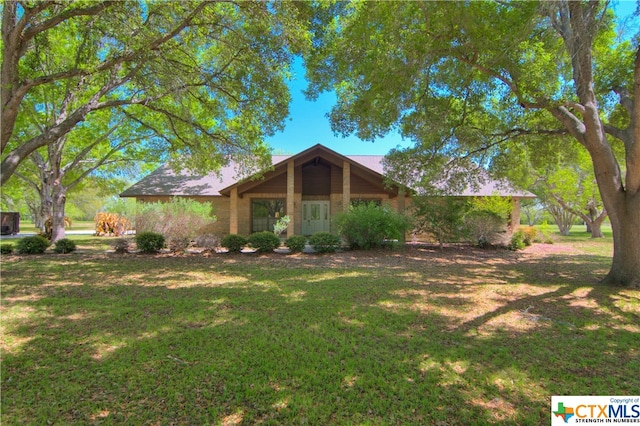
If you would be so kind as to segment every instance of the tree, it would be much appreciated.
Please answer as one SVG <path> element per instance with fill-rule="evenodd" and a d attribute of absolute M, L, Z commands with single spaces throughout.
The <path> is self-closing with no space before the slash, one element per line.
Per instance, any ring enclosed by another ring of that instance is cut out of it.
<path fill-rule="evenodd" d="M 146 145 L 137 143 L 137 138 L 128 137 L 130 126 L 116 124 L 104 130 L 88 125 L 75 129 L 54 143 L 33 152 L 29 157 L 29 165 L 23 163 L 14 174 L 29 184 L 39 195 L 39 208 L 35 216 L 43 224 L 50 216 L 52 220 L 51 239 L 54 242 L 65 237 L 65 224 L 67 196 L 69 192 L 83 183 L 87 178 L 92 178 L 94 184 L 98 184 L 100 180 L 108 180 L 111 185 L 118 180 L 117 176 L 123 177 L 127 170 L 132 170 L 131 162 L 139 161 L 150 151 L 143 149 Z M 90 123 L 95 125 L 97 121 L 95 117 Z M 96 175 L 98 169 L 101 173 Z"/>
<path fill-rule="evenodd" d="M 32 152 L 28 158 L 28 162 L 23 162 L 13 174 L 29 184 L 39 196 L 38 206 L 34 213 L 35 221 L 44 232 L 44 222 L 51 218 L 51 238 L 54 242 L 65 237 L 65 213 L 68 193 L 81 186 L 87 178 L 92 178 L 94 184 L 106 180 L 113 183 L 135 167 L 132 162 L 162 156 L 152 145 L 141 142 L 153 136 L 136 123 L 128 120 L 126 114 L 119 110 L 101 110 L 93 113 L 89 119 L 53 142 Z M 54 107 L 63 103 L 65 93 L 56 86 L 48 86 L 24 96 L 23 105 L 29 113 L 21 116 L 17 126 L 22 131 L 14 137 L 18 142 L 28 140 L 45 132 L 48 123 L 55 122 L 60 111 Z M 45 63 L 41 68 L 45 68 L 49 65 Z"/>
<path fill-rule="evenodd" d="M 640 51 L 629 42 L 615 42 L 614 17 L 607 3 L 575 1 L 549 2 L 375 2 L 342 4 L 338 16 L 317 35 L 323 40 L 307 59 L 311 98 L 324 90 L 335 89 L 339 101 L 329 114 L 334 131 L 343 134 L 355 133 L 363 139 L 372 139 L 394 128 L 415 141 L 415 147 L 395 153 L 425 168 L 430 161 L 448 165 L 448 158 L 463 158 L 477 165 L 496 168 L 501 154 L 511 149 L 525 149 L 527 142 L 517 137 L 536 135 L 541 157 L 564 149 L 543 136 L 571 135 L 589 154 L 601 197 L 612 224 L 614 247 L 612 266 L 603 282 L 629 286 L 640 286 L 640 97 L 632 95 L 640 92 Z M 616 158 L 613 146 L 619 143 L 624 147 L 623 164 Z M 402 171 L 393 170 L 394 176 L 403 176 Z"/>
<path fill-rule="evenodd" d="M 304 3 L 231 2 L 217 1 L 153 2 L 126 1 L 48 2 L 4 1 L 2 8 L 2 54 L 1 79 L 2 129 L 0 136 L 2 157 L 0 182 L 4 184 L 23 161 L 36 150 L 59 142 L 74 129 L 93 119 L 99 112 L 119 112 L 153 136 L 145 142 L 164 150 L 175 164 L 203 171 L 215 169 L 233 158 L 259 167 L 269 164 L 268 150 L 262 139 L 281 128 L 288 111 L 289 95 L 286 84 L 292 55 L 301 52 L 307 44 Z M 25 100 L 38 98 L 38 91 L 55 91 L 56 95 L 52 100 L 41 99 L 36 108 L 56 111 L 41 129 L 25 138 L 24 117 L 30 113 Z"/>
<path fill-rule="evenodd" d="M 533 226 L 541 220 L 543 215 L 544 209 L 539 200 L 535 199 L 524 199 L 520 201 L 521 213 L 523 213 L 526 218 L 526 222 L 528 226 Z"/>
<path fill-rule="evenodd" d="M 471 208 L 471 203 L 465 199 L 450 197 L 434 197 L 414 196 L 411 208 L 416 232 L 426 232 L 432 234 L 441 247 L 448 242 L 458 242 L 464 239 L 466 235 L 464 224 L 464 218 Z"/>
<path fill-rule="evenodd" d="M 528 188 L 536 194 L 556 222 L 562 235 L 568 235 L 575 221 L 576 217 L 580 217 L 585 223 L 593 238 L 603 237 L 601 226 L 607 216 L 601 200 L 588 153 L 579 146 L 576 141 L 566 137 L 554 141 L 558 144 L 562 144 L 564 149 L 553 156 L 546 156 L 541 160 L 536 158 L 535 151 L 525 158 L 520 157 L 512 158 L 508 161 L 517 165 L 510 167 L 518 175 L 527 177 L 518 178 L 520 184 Z"/>
<path fill-rule="evenodd" d="M 540 197 L 558 224 L 562 235 L 568 235 L 570 229 L 573 224 L 575 217 L 580 217 L 585 223 L 593 238 L 603 237 L 601 226 L 607 216 L 606 210 L 603 208 L 592 171 L 582 168 L 586 163 L 575 162 L 554 170 L 548 170 L 548 174 L 541 178 L 534 193 Z"/>

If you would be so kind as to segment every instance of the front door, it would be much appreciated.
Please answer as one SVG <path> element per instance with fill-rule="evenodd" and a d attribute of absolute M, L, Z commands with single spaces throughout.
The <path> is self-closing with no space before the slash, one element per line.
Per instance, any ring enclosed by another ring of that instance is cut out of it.
<path fill-rule="evenodd" d="M 319 232 L 329 232 L 330 228 L 330 213 L 329 211 L 330 201 L 302 201 L 302 214 L 303 218 L 302 225 L 302 235 L 312 235 Z"/>

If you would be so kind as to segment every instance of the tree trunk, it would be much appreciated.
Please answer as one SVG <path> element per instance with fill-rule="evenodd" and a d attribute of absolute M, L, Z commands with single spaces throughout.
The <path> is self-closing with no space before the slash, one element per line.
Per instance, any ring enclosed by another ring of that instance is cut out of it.
<path fill-rule="evenodd" d="M 603 234 L 601 229 L 602 221 L 595 221 L 588 225 L 591 233 L 591 238 L 604 238 L 604 234 Z"/>
<path fill-rule="evenodd" d="M 616 211 L 616 215 L 609 214 L 613 233 L 614 246 L 613 259 L 611 269 L 607 275 L 603 280 L 603 284 L 621 285 L 627 287 L 640 287 L 640 193 L 632 197 L 626 197 Z"/>
<path fill-rule="evenodd" d="M 66 195 L 66 190 L 61 184 L 54 184 L 52 200 L 53 200 L 52 230 L 51 242 L 54 243 L 59 240 L 65 238 L 65 217 Z"/>
<path fill-rule="evenodd" d="M 35 218 L 34 216 L 34 222 L 39 229 L 44 233 L 46 232 L 46 228 L 45 224 L 48 219 L 53 216 L 53 204 L 51 186 L 43 179 L 42 185 L 39 189 L 39 199 L 40 197 L 39 209 Z"/>
<path fill-rule="evenodd" d="M 585 223 L 587 230 L 587 232 L 591 233 L 591 238 L 603 238 L 604 236 L 601 229 L 601 226 L 607 216 L 607 213 L 605 209 L 598 215 L 597 210 L 591 210 L 590 208 L 589 214 L 579 213 L 579 215 Z"/>
<path fill-rule="evenodd" d="M 548 202 L 546 206 L 547 210 L 553 217 L 559 229 L 560 234 L 564 236 L 568 236 L 573 225 L 573 223 L 576 217 L 573 213 L 565 209 L 560 205 L 553 202 Z"/>
<path fill-rule="evenodd" d="M 640 95 L 640 48 L 636 52 L 634 71 L 634 98 L 623 91 L 618 92 L 621 105 L 627 110 L 631 118 L 629 127 L 623 131 L 616 133 L 623 142 L 625 147 L 626 176 L 623 175 L 606 133 L 605 127 L 601 121 L 597 98 L 594 91 L 593 64 L 592 50 L 598 25 L 597 2 L 566 2 L 561 4 L 568 8 L 569 13 L 559 15 L 558 28 L 572 61 L 573 78 L 580 103 L 575 105 L 580 113 L 580 119 L 564 106 L 549 110 L 588 151 L 591 157 L 597 184 L 606 211 L 610 219 L 613 233 L 614 247 L 612 266 L 602 283 L 632 287 L 640 287 Z"/>

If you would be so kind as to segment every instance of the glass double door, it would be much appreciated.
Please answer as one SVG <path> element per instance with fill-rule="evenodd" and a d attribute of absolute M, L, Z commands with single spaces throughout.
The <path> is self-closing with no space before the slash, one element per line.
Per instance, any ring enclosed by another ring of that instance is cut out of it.
<path fill-rule="evenodd" d="M 312 235 L 319 232 L 330 232 L 330 201 L 302 201 L 302 235 Z"/>

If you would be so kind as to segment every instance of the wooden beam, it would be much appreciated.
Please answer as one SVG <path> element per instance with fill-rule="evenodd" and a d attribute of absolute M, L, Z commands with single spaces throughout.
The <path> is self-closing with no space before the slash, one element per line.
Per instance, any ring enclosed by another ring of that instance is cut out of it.
<path fill-rule="evenodd" d="M 287 237 L 290 237 L 294 235 L 295 225 L 295 205 L 294 201 L 295 189 L 295 169 L 293 160 L 289 160 L 287 164 L 287 185 L 286 208 L 286 213 L 289 217 L 290 221 L 287 228 Z"/>
<path fill-rule="evenodd" d="M 231 188 L 230 199 L 230 211 L 229 232 L 231 234 L 238 234 L 238 192 L 237 187 Z"/>
<path fill-rule="evenodd" d="M 342 198 L 343 211 L 348 211 L 350 205 L 351 193 L 351 184 L 350 180 L 351 176 L 351 169 L 349 161 L 343 161 L 343 200 Z"/>

